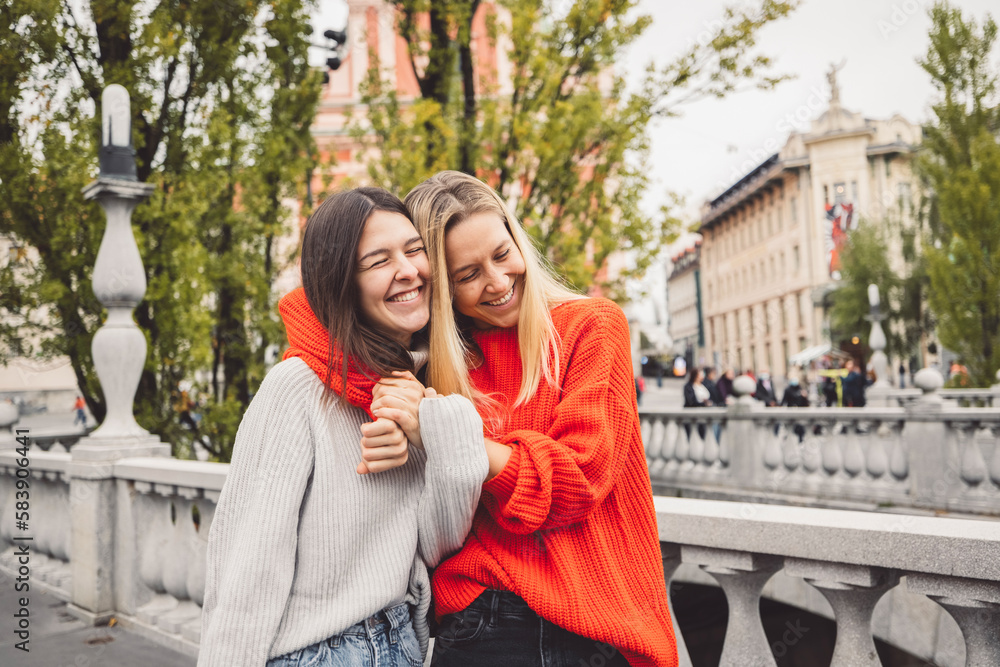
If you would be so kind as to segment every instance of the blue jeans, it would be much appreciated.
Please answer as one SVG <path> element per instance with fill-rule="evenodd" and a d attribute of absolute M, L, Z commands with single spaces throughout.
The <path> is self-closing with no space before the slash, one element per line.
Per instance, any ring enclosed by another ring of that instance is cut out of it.
<path fill-rule="evenodd" d="M 419 646 L 412 624 L 408 605 L 403 603 L 379 612 L 365 620 L 350 627 L 338 634 L 305 648 L 272 659 L 267 662 L 267 667 L 376 667 L 421 667 L 423 663 Z"/>
<path fill-rule="evenodd" d="M 444 616 L 438 626 L 431 665 L 437 667 L 628 667 L 628 662 L 613 646 L 572 633 L 540 617 L 519 597 L 511 592 L 487 590 L 462 611 Z"/>

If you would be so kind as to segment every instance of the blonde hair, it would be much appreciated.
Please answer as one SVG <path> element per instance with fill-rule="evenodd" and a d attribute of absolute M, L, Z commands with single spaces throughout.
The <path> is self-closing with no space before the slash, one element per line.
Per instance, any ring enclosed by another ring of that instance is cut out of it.
<path fill-rule="evenodd" d="M 470 325 L 460 326 L 452 306 L 453 291 L 447 268 L 445 252 L 445 237 L 450 228 L 478 213 L 495 213 L 501 218 L 524 259 L 525 268 L 518 322 L 518 344 L 522 370 L 522 383 L 514 407 L 525 403 L 533 397 L 542 378 L 551 385 L 558 386 L 559 340 L 549 310 L 561 303 L 582 297 L 566 287 L 554 276 L 517 219 L 508 209 L 500 195 L 485 183 L 470 175 L 455 171 L 442 171 L 415 187 L 403 200 L 425 244 L 431 269 L 432 289 L 428 384 L 442 394 L 459 393 L 475 401 L 480 407 L 493 402 L 472 386 L 468 370 L 478 360 L 469 332 Z"/>

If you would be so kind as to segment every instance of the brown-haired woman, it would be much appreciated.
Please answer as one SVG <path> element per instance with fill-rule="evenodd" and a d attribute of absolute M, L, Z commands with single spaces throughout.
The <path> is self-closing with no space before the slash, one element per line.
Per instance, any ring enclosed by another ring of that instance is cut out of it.
<path fill-rule="evenodd" d="M 429 282 L 424 246 L 399 198 L 377 188 L 360 188 L 332 196 L 317 208 L 305 228 L 301 264 L 303 287 L 283 297 L 279 307 L 291 344 L 282 361 L 268 372 L 242 420 L 210 534 L 199 666 L 252 666 L 421 665 L 427 646 L 426 616 L 430 598 L 428 570 L 463 543 L 488 469 L 480 420 L 471 402 L 460 396 L 437 397 L 414 378 L 427 354 L 413 348 L 428 320 Z"/>

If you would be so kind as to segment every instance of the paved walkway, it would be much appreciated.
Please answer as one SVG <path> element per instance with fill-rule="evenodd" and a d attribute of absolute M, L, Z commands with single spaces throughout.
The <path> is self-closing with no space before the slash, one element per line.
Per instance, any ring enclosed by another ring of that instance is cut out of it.
<path fill-rule="evenodd" d="M 33 590 L 29 592 L 29 652 L 23 652 L 14 646 L 21 641 L 15 634 L 17 620 L 13 615 L 19 608 L 18 599 L 24 595 L 15 591 L 15 580 L 0 572 L 0 666 L 10 667 L 194 667 L 196 660 L 143 638 L 118 626 L 91 628 L 66 612 L 66 603 L 54 596 Z"/>

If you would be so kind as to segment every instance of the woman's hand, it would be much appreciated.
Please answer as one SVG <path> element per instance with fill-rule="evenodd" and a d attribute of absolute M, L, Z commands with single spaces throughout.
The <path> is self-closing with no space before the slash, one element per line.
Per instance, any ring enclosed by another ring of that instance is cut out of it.
<path fill-rule="evenodd" d="M 362 449 L 362 461 L 357 468 L 357 474 L 376 473 L 402 466 L 408 461 L 408 444 L 406 435 L 396 422 L 385 418 L 379 418 L 372 422 L 366 423 L 361 426 L 362 437 L 360 442 Z"/>
<path fill-rule="evenodd" d="M 394 371 L 391 377 L 381 379 L 374 387 L 371 409 L 374 416 L 394 421 L 401 429 L 411 444 L 419 448 L 423 448 L 419 425 L 419 403 L 425 396 L 426 388 L 408 371 Z"/>

